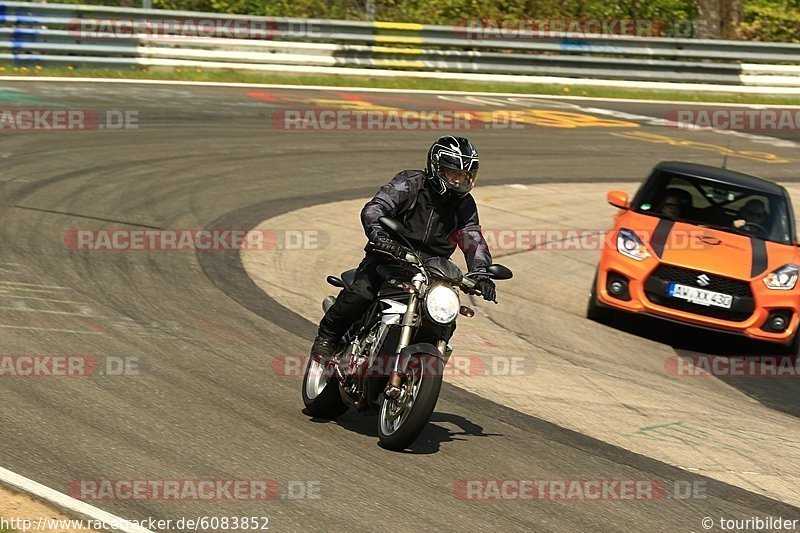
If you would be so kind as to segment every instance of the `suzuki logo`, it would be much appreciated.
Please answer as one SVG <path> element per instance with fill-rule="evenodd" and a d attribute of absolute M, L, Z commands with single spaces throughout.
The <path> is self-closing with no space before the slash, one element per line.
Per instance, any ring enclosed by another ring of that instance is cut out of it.
<path fill-rule="evenodd" d="M 696 281 L 698 285 L 703 286 L 708 286 L 710 283 L 710 279 L 706 274 L 702 274 L 697 277 Z"/>

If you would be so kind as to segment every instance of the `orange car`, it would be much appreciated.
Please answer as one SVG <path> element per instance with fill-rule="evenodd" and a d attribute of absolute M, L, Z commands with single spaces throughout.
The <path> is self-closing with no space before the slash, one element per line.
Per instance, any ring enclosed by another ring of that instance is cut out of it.
<path fill-rule="evenodd" d="M 721 168 L 682 162 L 663 162 L 658 164 L 630 202 L 625 191 L 610 191 L 607 196 L 609 203 L 621 209 L 615 216 L 615 224 L 606 241 L 591 291 L 586 315 L 591 319 L 603 322 L 616 310 L 638 313 L 721 331 L 742 334 L 754 339 L 782 344 L 792 353 L 797 353 L 800 289 L 797 285 L 800 261 L 790 198 L 785 188 L 767 180 Z"/>

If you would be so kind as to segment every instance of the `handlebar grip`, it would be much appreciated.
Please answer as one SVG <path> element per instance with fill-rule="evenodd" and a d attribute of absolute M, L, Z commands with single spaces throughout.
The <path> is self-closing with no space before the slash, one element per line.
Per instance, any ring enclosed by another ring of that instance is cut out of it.
<path fill-rule="evenodd" d="M 373 242 L 369 241 L 367 245 L 370 251 L 374 253 L 378 253 L 400 260 L 402 260 L 415 265 L 419 264 L 419 261 L 415 255 L 411 251 L 404 247 L 397 255 L 376 248 Z"/>

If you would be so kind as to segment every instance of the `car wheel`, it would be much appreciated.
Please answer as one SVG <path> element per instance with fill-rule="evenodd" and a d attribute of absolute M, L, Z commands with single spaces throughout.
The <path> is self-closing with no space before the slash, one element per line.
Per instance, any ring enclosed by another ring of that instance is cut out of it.
<path fill-rule="evenodd" d="M 614 315 L 614 310 L 600 306 L 597 301 L 596 291 L 597 279 L 597 274 L 596 272 L 590 291 L 589 299 L 587 304 L 586 317 L 590 320 L 604 324 L 609 324 L 612 322 Z"/>
<path fill-rule="evenodd" d="M 780 355 L 796 356 L 800 351 L 800 333 L 795 333 L 795 334 L 790 342 L 781 346 Z"/>

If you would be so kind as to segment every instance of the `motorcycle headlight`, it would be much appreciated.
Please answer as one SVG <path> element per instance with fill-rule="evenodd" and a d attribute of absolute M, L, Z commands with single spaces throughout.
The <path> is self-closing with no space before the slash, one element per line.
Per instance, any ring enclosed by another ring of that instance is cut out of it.
<path fill-rule="evenodd" d="M 800 266 L 793 264 L 787 264 L 773 271 L 763 278 L 763 281 L 767 287 L 767 288 L 777 290 L 790 290 L 794 288 L 797 282 L 800 271 Z"/>
<path fill-rule="evenodd" d="M 440 324 L 447 324 L 453 321 L 456 317 L 460 308 L 460 303 L 458 295 L 454 290 L 445 285 L 436 285 L 429 290 L 425 299 L 425 304 L 427 312 L 431 319 Z"/>
<path fill-rule="evenodd" d="M 647 258 L 651 255 L 648 251 L 645 245 L 639 238 L 634 231 L 624 228 L 619 230 L 617 237 L 617 248 L 618 252 L 627 257 L 640 261 Z"/>

